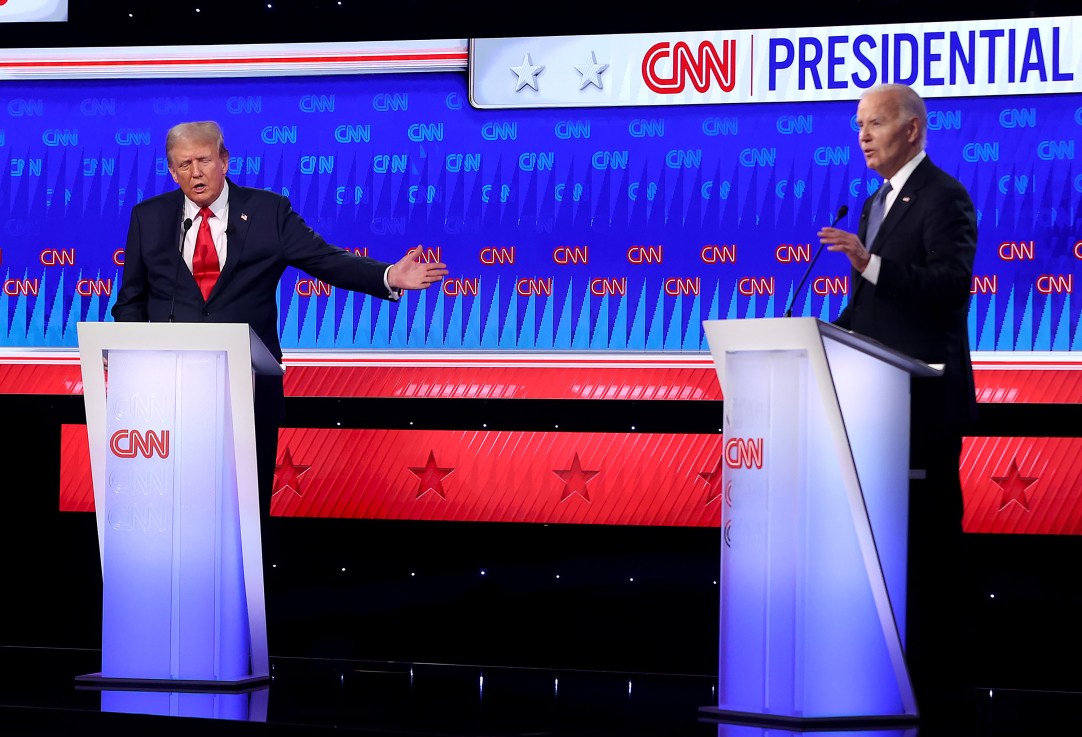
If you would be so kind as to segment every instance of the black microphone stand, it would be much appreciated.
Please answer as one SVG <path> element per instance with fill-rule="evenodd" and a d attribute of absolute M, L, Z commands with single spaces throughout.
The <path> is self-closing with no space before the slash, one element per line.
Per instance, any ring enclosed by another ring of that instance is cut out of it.
<path fill-rule="evenodd" d="M 799 284 L 794 291 L 793 296 L 784 314 L 785 317 L 791 317 L 793 306 L 797 296 L 803 287 L 825 245 L 821 243 L 803 276 Z M 833 227 L 847 214 L 848 210 L 847 206 L 843 204 L 838 210 L 836 215 L 829 227 Z"/>
<path fill-rule="evenodd" d="M 168 318 L 169 323 L 174 323 L 174 313 L 175 297 L 178 286 L 180 265 L 183 261 L 183 249 L 187 233 L 192 226 L 193 222 L 191 218 L 186 218 L 182 224 L 182 232 L 179 240 L 178 257 L 177 265 L 175 271 L 173 289 L 171 297 L 170 310 Z"/>

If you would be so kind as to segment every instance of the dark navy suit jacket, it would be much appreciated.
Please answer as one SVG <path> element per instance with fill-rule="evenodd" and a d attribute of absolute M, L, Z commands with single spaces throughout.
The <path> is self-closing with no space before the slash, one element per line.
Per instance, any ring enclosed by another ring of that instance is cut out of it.
<path fill-rule="evenodd" d="M 855 269 L 851 276 L 851 298 L 835 324 L 870 337 L 923 362 L 944 365 L 944 377 L 921 389 L 938 396 L 926 398 L 943 409 L 938 419 L 963 426 L 976 419 L 977 409 L 968 336 L 967 320 L 977 236 L 976 217 L 972 200 L 962 185 L 926 157 L 916 168 L 897 195 L 872 244 L 864 244 L 882 260 L 876 285 L 863 278 Z M 872 197 L 864 203 L 858 234 L 864 241 Z M 914 393 L 919 387 L 928 380 L 914 380 Z"/>
<path fill-rule="evenodd" d="M 179 189 L 147 199 L 133 207 L 127 240 L 122 282 L 111 316 L 117 321 L 168 321 L 171 309 L 175 322 L 248 323 L 279 362 L 282 356 L 278 335 L 277 286 L 287 266 L 295 267 L 334 286 L 390 299 L 383 277 L 388 264 L 332 246 L 305 224 L 286 198 L 272 192 L 239 186 L 229 181 L 229 210 L 227 258 L 211 296 L 205 302 L 189 269 L 182 262 L 180 253 L 184 197 Z"/>

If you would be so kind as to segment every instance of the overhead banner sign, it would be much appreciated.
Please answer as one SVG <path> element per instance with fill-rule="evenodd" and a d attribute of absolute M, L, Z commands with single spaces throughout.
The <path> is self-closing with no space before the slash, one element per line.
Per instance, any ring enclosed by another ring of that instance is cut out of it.
<path fill-rule="evenodd" d="M 68 21 L 68 0 L 0 0 L 0 23 L 19 22 L 35 22 Z"/>
<path fill-rule="evenodd" d="M 1082 16 L 863 26 L 616 35 L 472 39 L 469 47 L 470 102 L 477 108 L 635 106 L 854 100 L 866 89 L 885 82 L 910 85 L 925 98 L 1082 92 Z"/>

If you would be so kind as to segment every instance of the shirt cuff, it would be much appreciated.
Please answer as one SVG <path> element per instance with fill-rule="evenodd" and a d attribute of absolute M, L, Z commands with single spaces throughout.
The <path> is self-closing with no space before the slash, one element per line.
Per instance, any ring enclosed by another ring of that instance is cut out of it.
<path fill-rule="evenodd" d="M 393 289 L 390 287 L 388 277 L 391 265 L 388 265 L 385 270 L 383 276 L 383 282 L 388 294 L 388 299 L 397 301 L 401 297 L 402 291 L 398 289 Z"/>
<path fill-rule="evenodd" d="M 861 276 L 873 284 L 877 284 L 881 263 L 881 257 L 876 254 L 871 254 L 869 257 L 869 261 Z"/>

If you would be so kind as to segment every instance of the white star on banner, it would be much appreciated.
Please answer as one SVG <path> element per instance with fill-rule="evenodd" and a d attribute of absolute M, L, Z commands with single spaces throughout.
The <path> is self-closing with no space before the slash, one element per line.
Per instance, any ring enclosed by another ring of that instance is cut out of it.
<path fill-rule="evenodd" d="M 535 90 L 539 90 L 536 77 L 546 68 L 542 65 L 532 65 L 529 54 L 524 55 L 522 65 L 515 67 L 511 67 L 511 71 L 518 77 L 515 91 L 517 92 L 527 85 Z"/>
<path fill-rule="evenodd" d="M 608 69 L 609 64 L 598 64 L 596 58 L 595 52 L 590 51 L 590 61 L 581 65 L 575 65 L 574 67 L 582 76 L 582 80 L 579 89 L 585 89 L 588 85 L 593 84 L 599 89 L 603 89 L 603 85 L 599 75 Z"/>

